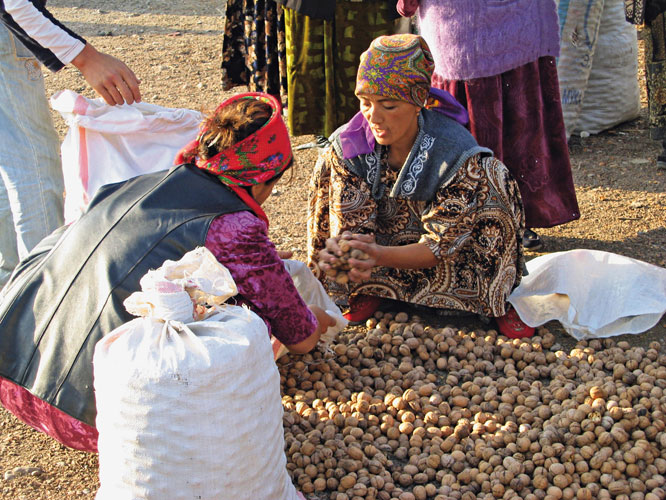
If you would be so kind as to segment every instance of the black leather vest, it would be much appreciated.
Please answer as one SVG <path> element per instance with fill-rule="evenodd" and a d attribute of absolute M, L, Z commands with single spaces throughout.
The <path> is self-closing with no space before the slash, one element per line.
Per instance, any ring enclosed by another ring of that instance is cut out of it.
<path fill-rule="evenodd" d="M 24 387 L 36 396 L 77 419 L 94 426 L 96 413 L 93 388 L 92 359 L 96 342 L 117 327 L 134 318 L 125 311 L 122 302 L 132 293 L 140 289 L 139 281 L 148 270 L 158 268 L 166 259 L 177 260 L 190 250 L 203 245 L 211 222 L 218 215 L 250 209 L 215 177 L 189 165 L 180 165 L 169 170 L 145 175 L 101 188 L 92 200 L 86 213 L 71 226 L 61 228 L 43 240 L 17 268 L 2 293 L 0 304 L 0 375 Z"/>

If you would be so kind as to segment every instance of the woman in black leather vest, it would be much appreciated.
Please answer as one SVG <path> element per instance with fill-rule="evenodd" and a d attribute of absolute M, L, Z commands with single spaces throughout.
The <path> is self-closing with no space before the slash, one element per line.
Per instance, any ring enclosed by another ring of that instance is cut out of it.
<path fill-rule="evenodd" d="M 265 93 L 240 94 L 222 103 L 203 127 L 199 137 L 180 152 L 177 167 L 100 188 L 85 214 L 68 228 L 62 228 L 41 242 L 27 260 L 19 265 L 3 292 L 0 308 L 0 394 L 3 405 L 28 424 L 77 449 L 96 451 L 95 406 L 92 379 L 92 360 L 96 341 L 132 318 L 121 304 L 130 294 L 140 289 L 139 281 L 148 270 L 157 268 L 166 260 L 177 260 L 198 246 L 205 246 L 228 268 L 238 288 L 237 302 L 246 304 L 266 322 L 269 331 L 290 350 L 302 353 L 311 350 L 332 321 L 322 309 L 304 304 L 274 245 L 268 240 L 268 221 L 261 207 L 286 169 L 292 165 L 292 151 L 278 101 Z"/>

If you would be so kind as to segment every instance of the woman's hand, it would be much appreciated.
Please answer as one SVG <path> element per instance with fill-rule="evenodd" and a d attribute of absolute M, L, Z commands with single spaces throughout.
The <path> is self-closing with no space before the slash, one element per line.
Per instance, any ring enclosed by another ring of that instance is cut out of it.
<path fill-rule="evenodd" d="M 338 257 L 342 256 L 344 252 L 340 247 L 339 243 L 343 236 L 339 234 L 339 236 L 328 238 L 326 241 L 324 249 L 320 250 L 319 255 L 319 260 L 318 265 L 322 271 L 326 272 L 332 269 Z M 346 237 L 352 235 L 348 231 L 342 234 Z"/>
<path fill-rule="evenodd" d="M 141 101 L 141 96 L 139 88 L 140 81 L 133 72 L 124 62 L 112 56 L 98 51 L 91 45 L 87 43 L 79 54 L 72 60 L 72 64 L 79 70 L 85 79 L 98 94 L 103 97 L 107 104 L 112 105 L 132 104 Z"/>
<path fill-rule="evenodd" d="M 369 279 L 373 268 L 379 265 L 380 257 L 384 247 L 376 243 L 374 235 L 364 234 L 354 234 L 348 242 L 350 247 L 364 252 L 367 258 L 360 259 L 354 257 L 354 251 L 348 262 L 351 267 L 348 273 L 349 279 L 355 282 L 361 282 Z"/>
<path fill-rule="evenodd" d="M 400 246 L 384 246 L 376 243 L 374 235 L 364 234 L 353 234 L 347 231 L 342 237 L 329 238 L 326 243 L 326 248 L 320 251 L 319 267 L 330 276 L 336 276 L 336 262 L 339 257 L 348 252 L 349 257 L 346 261 L 345 273 L 344 278 L 356 282 L 362 282 L 370 279 L 373 268 L 379 266 L 400 269 L 415 269 L 435 267 L 438 263 L 438 259 L 425 243 L 416 243 Z M 359 252 L 362 257 L 356 256 L 355 251 Z M 342 283 L 347 281 L 338 281 Z"/>
<path fill-rule="evenodd" d="M 304 354 L 311 351 L 318 343 L 322 334 L 326 332 L 328 328 L 334 326 L 337 322 L 324 310 L 318 306 L 311 304 L 308 307 L 315 316 L 317 321 L 317 326 L 314 332 L 304 340 L 296 344 L 286 345 L 285 346 L 290 352 L 298 354 Z"/>
<path fill-rule="evenodd" d="M 318 306 L 311 303 L 308 307 L 316 317 L 318 322 L 318 329 L 317 327 L 318 336 L 320 336 L 326 332 L 329 327 L 335 326 L 336 322 L 334 318 L 329 315 L 325 310 Z"/>
<path fill-rule="evenodd" d="M 399 269 L 418 269 L 434 267 L 438 264 L 438 260 L 429 247 L 424 243 L 415 243 L 399 246 L 385 246 L 377 244 L 373 235 L 359 234 L 354 234 L 353 238 L 349 241 L 349 245 L 368 254 L 368 259 L 349 259 L 351 269 L 348 274 L 351 281 L 361 281 L 369 279 L 372 268 L 378 266 Z"/>
<path fill-rule="evenodd" d="M 362 281 L 369 278 L 372 268 L 376 265 L 376 261 L 363 252 L 363 248 L 373 248 L 373 255 L 378 254 L 378 246 L 374 242 L 374 236 L 361 234 L 354 234 L 346 230 L 341 235 L 327 239 L 325 248 L 320 251 L 318 264 L 321 270 L 329 276 L 334 277 L 338 283 L 346 283 L 348 279 L 355 281 Z"/>
<path fill-rule="evenodd" d="M 279 258 L 284 260 L 287 259 L 291 259 L 293 255 L 293 251 L 277 250 L 277 251 Z"/>

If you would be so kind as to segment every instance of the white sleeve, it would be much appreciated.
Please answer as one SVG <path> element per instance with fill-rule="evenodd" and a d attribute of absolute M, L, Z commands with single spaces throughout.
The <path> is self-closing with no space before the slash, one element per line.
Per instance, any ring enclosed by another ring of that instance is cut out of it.
<path fill-rule="evenodd" d="M 69 64 L 83 49 L 85 44 L 72 36 L 49 19 L 28 0 L 4 0 L 5 10 L 13 19 L 29 36 L 43 47 L 48 49 L 65 65 Z"/>

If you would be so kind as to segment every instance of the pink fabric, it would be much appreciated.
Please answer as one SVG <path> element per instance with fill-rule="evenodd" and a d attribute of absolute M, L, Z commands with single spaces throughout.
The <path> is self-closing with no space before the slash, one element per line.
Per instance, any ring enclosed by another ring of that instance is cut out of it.
<path fill-rule="evenodd" d="M 223 215 L 215 219 L 209 229 L 205 245 L 223 265 L 227 266 L 235 281 L 239 291 L 238 301 L 245 303 L 265 321 L 271 334 L 286 345 L 293 345 L 306 339 L 316 328 L 317 320 L 303 301 L 295 287 L 279 256 L 275 247 L 268 237 L 266 225 L 251 212 L 245 211 Z"/>
<path fill-rule="evenodd" d="M 413 16 L 416 12 L 418 8 L 419 4 L 419 0 L 398 0 L 396 8 L 399 14 L 404 17 L 409 17 Z"/>
<path fill-rule="evenodd" d="M 0 401 L 5 408 L 26 424 L 52 437 L 64 445 L 74 449 L 93 452 L 97 453 L 97 440 L 98 434 L 96 429 L 84 423 L 79 421 L 59 410 L 33 395 L 25 389 L 3 378 L 0 378 Z"/>
<path fill-rule="evenodd" d="M 543 57 L 538 60 L 499 75 L 468 80 L 443 80 L 434 74 L 433 85 L 448 91 L 467 108 L 470 118 L 470 130 L 480 145 L 491 149 L 506 166 L 518 183 L 525 210 L 527 228 L 550 227 L 580 218 L 571 169 L 570 160 L 562 114 L 555 58 Z"/>
<path fill-rule="evenodd" d="M 86 131 L 85 127 L 78 126 L 79 138 L 79 159 L 80 171 L 79 175 L 83 189 L 83 201 L 86 205 L 90 201 L 88 193 L 89 181 L 89 168 Z M 85 97 L 78 95 L 75 101 L 73 113 L 78 116 L 85 116 L 86 113 L 89 106 L 89 102 Z"/>

